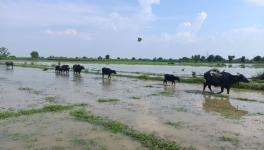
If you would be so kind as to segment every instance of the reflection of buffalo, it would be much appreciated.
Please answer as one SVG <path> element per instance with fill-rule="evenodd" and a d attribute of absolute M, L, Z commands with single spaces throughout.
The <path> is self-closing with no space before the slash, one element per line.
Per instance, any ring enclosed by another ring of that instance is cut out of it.
<path fill-rule="evenodd" d="M 230 118 L 236 118 L 238 119 L 247 114 L 248 112 L 243 110 L 239 110 L 239 109 L 232 106 L 229 100 L 229 97 L 219 97 L 208 95 L 204 95 L 204 99 L 203 108 L 206 112 L 215 112 L 219 113 L 224 116 Z"/>
<path fill-rule="evenodd" d="M 180 78 L 176 76 L 168 74 L 166 74 L 165 73 L 164 78 L 163 84 L 166 84 L 167 86 L 167 81 L 173 82 L 172 83 L 172 85 L 175 85 L 175 80 L 179 81 L 180 83 Z"/>
<path fill-rule="evenodd" d="M 207 86 L 208 86 L 211 92 L 212 92 L 211 85 L 216 86 L 220 86 L 221 88 L 221 92 L 218 93 L 222 93 L 224 90 L 225 87 L 227 90 L 227 94 L 229 94 L 230 88 L 233 84 L 240 82 L 249 82 L 249 81 L 245 76 L 241 74 L 235 75 L 233 75 L 227 72 L 221 72 L 214 70 L 209 70 L 208 72 L 204 73 L 204 77 L 206 81 L 205 81 L 203 89 L 203 92 Z"/>
<path fill-rule="evenodd" d="M 11 61 L 7 61 L 9 62 L 5 62 L 7 68 L 10 68 L 10 66 L 12 70 L 13 69 L 14 63 Z"/>
<path fill-rule="evenodd" d="M 114 70 L 109 69 L 111 68 L 102 68 L 102 76 L 104 79 L 104 75 L 108 75 L 109 80 L 111 78 L 111 74 L 116 74 L 116 71 Z"/>
<path fill-rule="evenodd" d="M 60 72 L 60 65 L 56 65 L 55 68 L 55 72 L 58 73 Z"/>
<path fill-rule="evenodd" d="M 79 65 L 73 65 L 73 70 L 74 74 L 80 74 L 83 69 L 85 69 L 84 66 L 77 64 Z"/>

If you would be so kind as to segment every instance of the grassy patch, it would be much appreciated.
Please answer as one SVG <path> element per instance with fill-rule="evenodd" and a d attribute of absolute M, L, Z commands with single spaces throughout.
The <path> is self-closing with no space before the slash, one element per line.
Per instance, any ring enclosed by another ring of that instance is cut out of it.
<path fill-rule="evenodd" d="M 83 149 L 90 150 L 95 149 L 102 150 L 106 150 L 106 147 L 103 145 L 101 145 L 94 140 L 90 139 L 84 139 L 76 138 L 72 140 L 72 143 L 77 146 L 79 147 L 80 147 L 80 146 L 85 148 Z"/>
<path fill-rule="evenodd" d="M 189 112 L 187 111 L 189 110 L 184 107 L 177 107 L 176 110 L 178 112 Z"/>
<path fill-rule="evenodd" d="M 102 103 L 116 102 L 121 101 L 118 99 L 98 99 L 97 102 Z"/>
<path fill-rule="evenodd" d="M 235 137 L 227 136 L 229 135 L 225 135 L 219 138 L 221 139 L 219 140 L 232 143 L 233 145 L 237 145 L 239 143 L 239 139 Z"/>
<path fill-rule="evenodd" d="M 0 120 L 3 119 L 9 118 L 11 117 L 15 117 L 31 115 L 39 113 L 56 112 L 61 112 L 63 111 L 72 109 L 77 106 L 84 106 L 84 104 L 78 104 L 74 105 L 48 105 L 41 108 L 34 108 L 26 110 L 12 111 L 4 111 L 0 112 Z"/>
<path fill-rule="evenodd" d="M 257 100 L 245 98 L 233 98 L 241 101 L 255 102 L 259 102 Z"/>
<path fill-rule="evenodd" d="M 163 92 L 155 93 L 154 93 L 149 96 L 160 96 L 171 97 L 175 94 L 173 92 L 167 91 L 161 91 Z"/>
<path fill-rule="evenodd" d="M 152 88 L 155 86 L 149 85 L 147 85 L 143 87 Z"/>
<path fill-rule="evenodd" d="M 89 123 L 100 126 L 114 133 L 119 133 L 130 137 L 135 140 L 139 142 L 144 146 L 150 148 L 148 149 L 157 150 L 180 150 L 187 149 L 180 146 L 174 142 L 163 139 L 160 138 L 152 134 L 148 134 L 137 131 L 120 122 L 111 120 L 106 118 L 103 118 L 99 116 L 96 116 L 88 112 L 83 109 L 71 112 L 71 115 L 75 117 L 76 119 L 88 122 Z"/>
<path fill-rule="evenodd" d="M 40 91 L 37 91 L 31 88 L 27 87 L 21 87 L 17 89 L 21 91 L 26 91 L 30 93 L 36 94 L 36 95 L 40 94 Z"/>
<path fill-rule="evenodd" d="M 173 127 L 179 129 L 177 128 L 182 128 L 184 124 L 185 123 L 181 121 L 177 122 L 173 122 L 170 121 L 166 122 L 165 123 L 165 124 Z"/>
<path fill-rule="evenodd" d="M 203 95 L 207 96 L 211 96 L 223 98 L 228 98 L 229 96 L 215 93 L 207 92 L 202 92 Z"/>
<path fill-rule="evenodd" d="M 136 100 L 141 99 L 140 97 L 139 97 L 133 96 L 129 98 L 134 99 Z"/>
<path fill-rule="evenodd" d="M 45 98 L 46 101 L 51 103 L 55 103 L 56 101 L 56 96 L 49 96 Z"/>

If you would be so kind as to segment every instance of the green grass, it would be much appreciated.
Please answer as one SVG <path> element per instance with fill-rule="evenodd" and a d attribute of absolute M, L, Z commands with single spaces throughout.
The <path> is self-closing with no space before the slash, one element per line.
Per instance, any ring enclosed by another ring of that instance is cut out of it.
<path fill-rule="evenodd" d="M 234 145 L 238 145 L 239 141 L 239 139 L 235 137 L 227 136 L 229 135 L 225 135 L 219 138 L 221 139 L 219 140 L 232 143 Z"/>
<path fill-rule="evenodd" d="M 176 110 L 178 112 L 189 112 L 187 111 L 189 110 L 184 107 L 177 107 Z"/>
<path fill-rule="evenodd" d="M 55 99 L 56 101 L 56 96 L 47 96 L 49 97 L 45 97 L 45 100 L 48 102 L 52 103 L 56 102 Z"/>
<path fill-rule="evenodd" d="M 72 117 L 73 116 L 79 120 L 85 121 L 91 124 L 103 127 L 103 128 L 108 130 L 114 133 L 119 133 L 127 136 L 139 142 L 144 146 L 150 149 L 155 150 L 182 150 L 187 149 L 189 148 L 184 148 L 180 146 L 176 143 L 175 142 L 162 139 L 152 134 L 148 134 L 137 131 L 120 122 L 111 120 L 109 119 L 94 115 L 89 112 L 88 112 L 83 109 L 82 109 L 71 112 Z"/>
<path fill-rule="evenodd" d="M 202 92 L 203 95 L 207 96 L 211 96 L 223 98 L 228 98 L 229 96 L 228 95 L 224 95 L 216 93 L 206 92 Z"/>
<path fill-rule="evenodd" d="M 114 99 L 110 98 L 112 99 L 98 99 L 97 102 L 102 103 L 116 102 L 121 101 L 118 99 Z"/>
<path fill-rule="evenodd" d="M 241 101 L 255 102 L 258 102 L 258 100 L 251 99 L 247 98 L 233 98 Z"/>
<path fill-rule="evenodd" d="M 129 98 L 134 99 L 136 100 L 141 99 L 140 97 L 139 97 L 133 96 Z"/>
<path fill-rule="evenodd" d="M 179 121 L 180 122 L 175 122 L 167 121 L 169 122 L 165 122 L 165 124 L 173 127 L 178 129 L 183 127 L 184 123 L 185 122 Z"/>
<path fill-rule="evenodd" d="M 34 108 L 25 110 L 13 111 L 4 111 L 0 112 L 0 120 L 12 117 L 26 116 L 35 114 L 39 113 L 56 112 L 61 112 L 63 111 L 72 109 L 77 106 L 84 106 L 84 104 L 77 104 L 73 105 L 48 105 L 41 108 Z"/>
<path fill-rule="evenodd" d="M 167 97 L 171 97 L 175 94 L 173 92 L 167 91 L 162 91 L 164 92 L 159 92 L 158 95 L 159 95 Z"/>

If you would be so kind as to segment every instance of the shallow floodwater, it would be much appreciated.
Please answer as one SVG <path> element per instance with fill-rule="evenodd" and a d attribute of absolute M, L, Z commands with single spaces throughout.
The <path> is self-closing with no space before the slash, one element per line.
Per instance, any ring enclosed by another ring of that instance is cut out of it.
<path fill-rule="evenodd" d="M 5 66 L 0 66 L 0 105 L 2 110 L 9 109 L 14 110 L 36 106 L 40 106 L 50 103 L 85 103 L 89 104 L 89 108 L 94 114 L 111 118 L 122 122 L 137 130 L 144 132 L 151 133 L 166 139 L 175 141 L 184 146 L 192 146 L 198 149 L 264 149 L 264 92 L 260 91 L 240 90 L 231 90 L 230 96 L 220 97 L 216 95 L 202 94 L 202 85 L 184 84 L 177 84 L 176 87 L 168 86 L 163 86 L 161 82 L 151 81 L 134 80 L 127 78 L 120 78 L 113 76 L 112 80 L 104 79 L 97 75 L 83 74 L 74 77 L 71 71 L 69 76 L 61 75 L 57 75 L 52 71 L 45 72 L 40 69 L 22 68 L 17 67 L 13 70 L 6 70 Z M 97 100 L 101 98 L 107 99 L 111 98 L 121 100 L 116 102 L 99 103 Z M 48 97 L 53 97 L 53 101 L 49 101 Z M 251 101 L 244 100 L 246 98 L 250 99 Z M 213 89 L 216 91 L 220 89 Z"/>
<path fill-rule="evenodd" d="M 197 75 L 203 75 L 203 73 L 209 70 L 214 68 L 218 68 L 220 71 L 224 71 L 234 74 L 240 73 L 245 75 L 245 76 L 251 78 L 249 77 L 255 76 L 259 73 L 260 73 L 264 72 L 264 68 L 255 68 L 250 65 L 246 65 L 243 69 L 240 64 L 232 64 L 232 66 L 228 65 L 225 67 L 217 67 L 197 66 L 181 66 L 173 65 L 169 66 L 163 65 L 134 65 L 114 64 L 82 64 L 86 69 L 93 70 L 100 70 L 104 67 L 108 67 L 116 70 L 121 72 L 138 73 L 144 73 L 163 74 L 167 73 L 171 74 L 175 74 L 181 76 L 191 76 L 192 72 L 196 72 Z M 37 64 L 42 64 L 49 65 L 49 66 L 57 64 L 57 62 L 33 62 Z M 64 64 L 68 64 L 72 67 L 73 63 L 61 63 Z M 19 63 L 25 63 L 23 62 L 16 62 Z M 26 62 L 29 64 L 32 62 Z"/>

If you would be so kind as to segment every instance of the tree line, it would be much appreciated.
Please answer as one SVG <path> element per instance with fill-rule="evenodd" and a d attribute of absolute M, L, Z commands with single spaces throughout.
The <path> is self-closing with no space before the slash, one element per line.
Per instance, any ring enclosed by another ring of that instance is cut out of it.
<path fill-rule="evenodd" d="M 218 62 L 229 63 L 243 63 L 260 62 L 264 62 L 264 56 L 256 56 L 251 59 L 249 59 L 244 56 L 236 58 L 234 55 L 228 55 L 227 58 L 225 58 L 219 55 L 210 55 L 206 56 L 198 55 L 193 55 L 190 57 L 184 57 L 177 59 L 170 58 L 156 57 L 152 58 L 154 59 L 146 58 L 138 58 L 134 57 L 130 58 L 119 58 L 121 57 L 114 58 L 110 58 L 112 57 L 108 54 L 104 56 L 105 57 L 100 56 L 96 58 L 89 57 L 89 58 L 85 56 L 72 58 L 51 56 L 47 57 L 47 59 L 80 59 L 87 60 L 85 59 L 94 60 L 111 60 L 109 59 L 116 60 L 131 60 L 133 61 L 138 60 L 142 61 L 165 62 L 193 62 L 197 63 L 201 62 L 202 63 L 211 62 L 215 62 L 220 63 Z M 10 54 L 9 50 L 5 47 L 0 47 L 0 58 L 5 58 L 9 57 L 10 58 L 15 58 L 16 56 Z M 38 51 L 33 51 L 30 53 L 30 57 L 35 59 L 39 58 L 43 58 L 45 57 L 40 57 Z"/>

